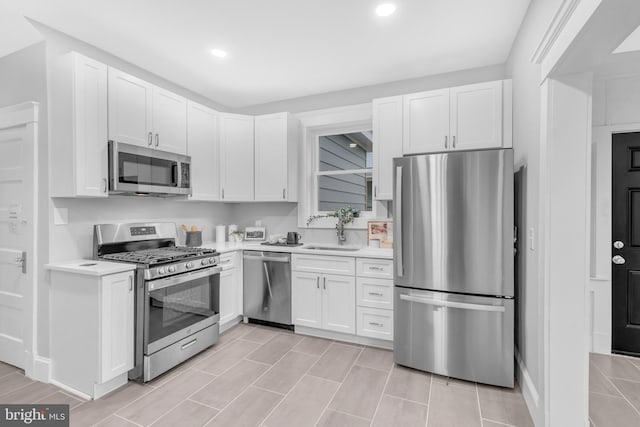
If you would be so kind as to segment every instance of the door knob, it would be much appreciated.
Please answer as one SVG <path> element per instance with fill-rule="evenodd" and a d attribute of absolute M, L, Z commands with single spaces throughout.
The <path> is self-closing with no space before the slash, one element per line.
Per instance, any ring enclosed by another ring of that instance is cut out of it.
<path fill-rule="evenodd" d="M 621 256 L 619 255 L 617 255 L 612 258 L 613 263 L 616 264 L 620 265 L 625 263 L 625 259 Z"/>
<path fill-rule="evenodd" d="M 624 243 L 621 241 L 615 241 L 613 244 L 614 248 L 618 249 L 622 249 L 624 247 Z"/>

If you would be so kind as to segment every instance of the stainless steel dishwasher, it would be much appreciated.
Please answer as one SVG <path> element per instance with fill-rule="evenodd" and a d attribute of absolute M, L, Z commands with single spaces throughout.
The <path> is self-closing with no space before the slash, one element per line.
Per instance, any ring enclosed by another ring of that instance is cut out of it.
<path fill-rule="evenodd" d="M 244 316 L 251 320 L 274 323 L 291 326 L 291 281 L 290 254 L 286 253 L 255 251 L 244 251 L 243 259 L 244 289 Z"/>

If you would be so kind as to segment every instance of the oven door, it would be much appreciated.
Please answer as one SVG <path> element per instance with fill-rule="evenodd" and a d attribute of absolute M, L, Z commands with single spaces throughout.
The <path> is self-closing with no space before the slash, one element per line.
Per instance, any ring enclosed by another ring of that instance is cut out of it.
<path fill-rule="evenodd" d="M 110 194 L 129 194 L 134 193 L 149 194 L 173 195 L 190 194 L 190 157 L 154 149 L 113 141 L 109 141 L 109 175 Z"/>
<path fill-rule="evenodd" d="M 144 348 L 145 355 L 149 355 L 182 339 L 218 322 L 219 318 L 219 293 L 220 267 L 211 267 L 205 269 L 173 276 L 145 283 Z"/>

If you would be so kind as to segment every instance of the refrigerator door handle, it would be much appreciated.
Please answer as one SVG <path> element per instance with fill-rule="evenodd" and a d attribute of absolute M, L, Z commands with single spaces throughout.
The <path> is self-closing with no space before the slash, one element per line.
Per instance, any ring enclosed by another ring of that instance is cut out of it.
<path fill-rule="evenodd" d="M 506 310 L 504 306 L 483 305 L 442 300 L 438 300 L 429 298 L 415 296 L 411 295 L 401 294 L 400 299 L 402 300 L 424 304 L 438 306 L 480 311 L 495 312 L 505 312 Z"/>
<path fill-rule="evenodd" d="M 396 277 L 403 277 L 404 273 L 403 268 L 403 253 L 402 246 L 403 248 L 402 233 L 402 220 L 401 216 L 402 208 L 402 186 L 403 168 L 400 166 L 396 166 L 396 182 L 394 206 L 394 218 L 396 230 L 396 241 L 397 241 L 395 258 L 396 264 Z"/>

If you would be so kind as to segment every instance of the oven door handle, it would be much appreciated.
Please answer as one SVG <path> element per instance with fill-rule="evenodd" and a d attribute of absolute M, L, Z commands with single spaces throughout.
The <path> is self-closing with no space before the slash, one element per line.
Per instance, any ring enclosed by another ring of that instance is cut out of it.
<path fill-rule="evenodd" d="M 216 266 L 192 272 L 180 274 L 166 278 L 148 282 L 147 285 L 147 291 L 153 291 L 180 284 L 189 281 L 213 275 L 218 274 L 222 271 L 222 267 Z"/>

